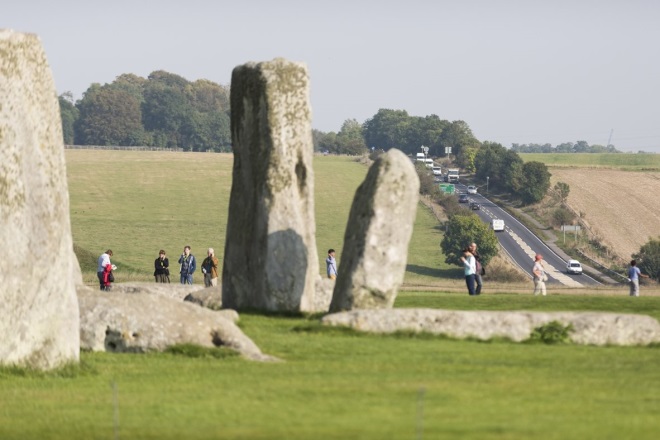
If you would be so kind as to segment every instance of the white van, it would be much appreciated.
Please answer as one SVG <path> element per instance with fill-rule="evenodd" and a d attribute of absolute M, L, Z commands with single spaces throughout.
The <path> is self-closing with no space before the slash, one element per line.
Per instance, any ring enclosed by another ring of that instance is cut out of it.
<path fill-rule="evenodd" d="M 504 220 L 500 219 L 493 219 L 491 222 L 491 229 L 496 232 L 500 231 L 504 231 Z"/>

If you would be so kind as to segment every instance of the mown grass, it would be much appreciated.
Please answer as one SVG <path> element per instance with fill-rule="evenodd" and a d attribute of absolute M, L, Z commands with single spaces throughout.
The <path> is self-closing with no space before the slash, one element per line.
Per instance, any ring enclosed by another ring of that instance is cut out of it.
<path fill-rule="evenodd" d="M 283 363 L 253 363 L 237 357 L 198 356 L 195 352 L 132 354 L 82 353 L 84 370 L 73 376 L 0 374 L 0 438 L 43 439 L 113 438 L 116 429 L 120 438 L 161 439 L 247 438 L 252 439 L 337 439 L 460 438 L 473 439 L 656 438 L 660 428 L 659 369 L 660 347 L 603 347 L 464 341 L 435 337 L 406 335 L 378 336 L 342 331 L 299 331 L 315 322 L 302 317 L 283 317 L 242 314 L 241 327 L 265 352 L 282 358 Z M 401 294 L 396 306 L 439 306 L 464 309 L 558 309 L 599 310 L 601 305 L 627 310 L 641 305 L 658 317 L 660 306 L 659 298 L 630 298 L 568 297 L 529 298 L 518 295 L 495 295 L 470 298 L 465 295 L 413 292 Z"/>
<path fill-rule="evenodd" d="M 166 353 L 136 354 L 81 353 L 81 364 L 46 373 L 13 368 L 0 368 L 0 439 L 80 439 L 103 438 L 158 439 L 347 439 L 450 438 L 475 439 L 656 438 L 660 428 L 660 347 L 603 347 L 463 341 L 425 335 L 367 335 L 349 331 L 319 329 L 317 318 L 241 314 L 240 326 L 264 352 L 282 359 L 277 363 L 250 362 L 221 350 L 207 350 L 189 346 L 176 347 Z M 113 248 L 119 269 L 150 280 L 151 262 L 161 247 L 175 256 L 186 242 L 201 251 L 209 245 L 224 250 L 224 223 L 231 169 L 230 155 L 67 151 L 72 205 L 72 225 L 78 254 L 93 259 L 107 247 Z M 406 280 L 408 287 L 433 288 L 439 278 L 462 293 L 411 290 L 399 293 L 395 306 L 482 310 L 597 310 L 645 313 L 660 319 L 660 297 L 629 298 L 592 291 L 543 297 L 506 293 L 509 287 L 486 285 L 487 292 L 501 293 L 467 297 L 459 272 L 442 264 L 438 246 L 441 234 L 427 210 L 419 208 L 409 254 Z M 367 169 L 346 158 L 317 158 L 316 162 L 317 237 L 320 262 L 328 246 L 341 249 L 345 224 L 353 194 Z M 94 271 L 95 261 L 82 267 L 89 273 Z"/>
<path fill-rule="evenodd" d="M 224 250 L 233 158 L 232 154 L 215 154 L 120 151 L 66 150 L 67 167 L 70 196 L 72 233 L 85 281 L 95 285 L 96 258 L 107 249 L 113 249 L 113 262 L 119 267 L 115 275 L 118 281 L 152 281 L 153 263 L 160 249 L 166 250 L 174 268 L 184 246 L 191 245 L 193 255 L 204 259 L 207 247 L 213 247 L 221 260 Z M 350 157 L 318 156 L 314 158 L 316 237 L 320 273 L 325 274 L 325 259 L 329 248 L 335 248 L 340 263 L 346 224 L 355 191 L 366 175 L 367 167 Z M 441 234 L 431 213 L 420 205 L 411 243 L 406 281 L 414 284 L 433 285 L 442 274 L 460 279 L 460 269 L 446 265 L 440 255 Z M 198 274 L 196 283 L 203 282 Z"/>
<path fill-rule="evenodd" d="M 611 168 L 635 171 L 655 171 L 660 170 L 660 154 L 606 153 L 550 153 L 546 154 L 540 153 L 521 153 L 520 156 L 525 162 L 534 161 L 541 162 L 549 166 L 583 167 L 590 168 Z"/>

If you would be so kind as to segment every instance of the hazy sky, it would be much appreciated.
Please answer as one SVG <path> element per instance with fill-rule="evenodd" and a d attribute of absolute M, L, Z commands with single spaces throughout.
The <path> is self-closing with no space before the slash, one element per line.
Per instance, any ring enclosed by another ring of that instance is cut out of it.
<path fill-rule="evenodd" d="M 166 70 L 192 81 L 203 78 L 229 85 L 232 68 L 248 61 L 264 61 L 279 57 L 305 62 L 309 68 L 314 129 L 337 132 L 346 118 L 364 122 L 381 108 L 402 109 L 415 116 L 434 114 L 445 120 L 466 120 L 478 139 L 499 142 L 508 147 L 513 143 L 558 143 L 584 140 L 591 144 L 607 144 L 611 132 L 613 145 L 622 150 L 660 152 L 660 0 L 544 0 L 461 1 L 425 0 L 268 0 L 188 0 L 184 1 L 108 0 L 0 0 L 0 27 L 39 34 L 45 48 L 59 94 L 70 90 L 77 99 L 93 83 L 108 83 L 124 72 L 146 77 L 154 70 Z"/>

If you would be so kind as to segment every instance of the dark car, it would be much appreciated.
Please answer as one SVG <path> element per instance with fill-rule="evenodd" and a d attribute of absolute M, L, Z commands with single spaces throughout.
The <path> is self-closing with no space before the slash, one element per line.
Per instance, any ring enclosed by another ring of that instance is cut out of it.
<path fill-rule="evenodd" d="M 476 202 L 470 202 L 469 207 L 473 210 L 480 210 L 480 204 Z"/>
<path fill-rule="evenodd" d="M 469 201 L 468 195 L 463 193 L 464 194 L 460 194 L 459 197 L 458 202 L 461 203 L 468 203 Z"/>

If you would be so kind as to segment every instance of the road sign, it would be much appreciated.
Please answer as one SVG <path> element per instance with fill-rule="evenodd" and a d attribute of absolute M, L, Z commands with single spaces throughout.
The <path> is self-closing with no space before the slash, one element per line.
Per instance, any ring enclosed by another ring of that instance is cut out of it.
<path fill-rule="evenodd" d="M 455 186 L 454 184 L 440 183 L 439 186 L 440 191 L 446 194 L 454 194 L 455 192 Z"/>

